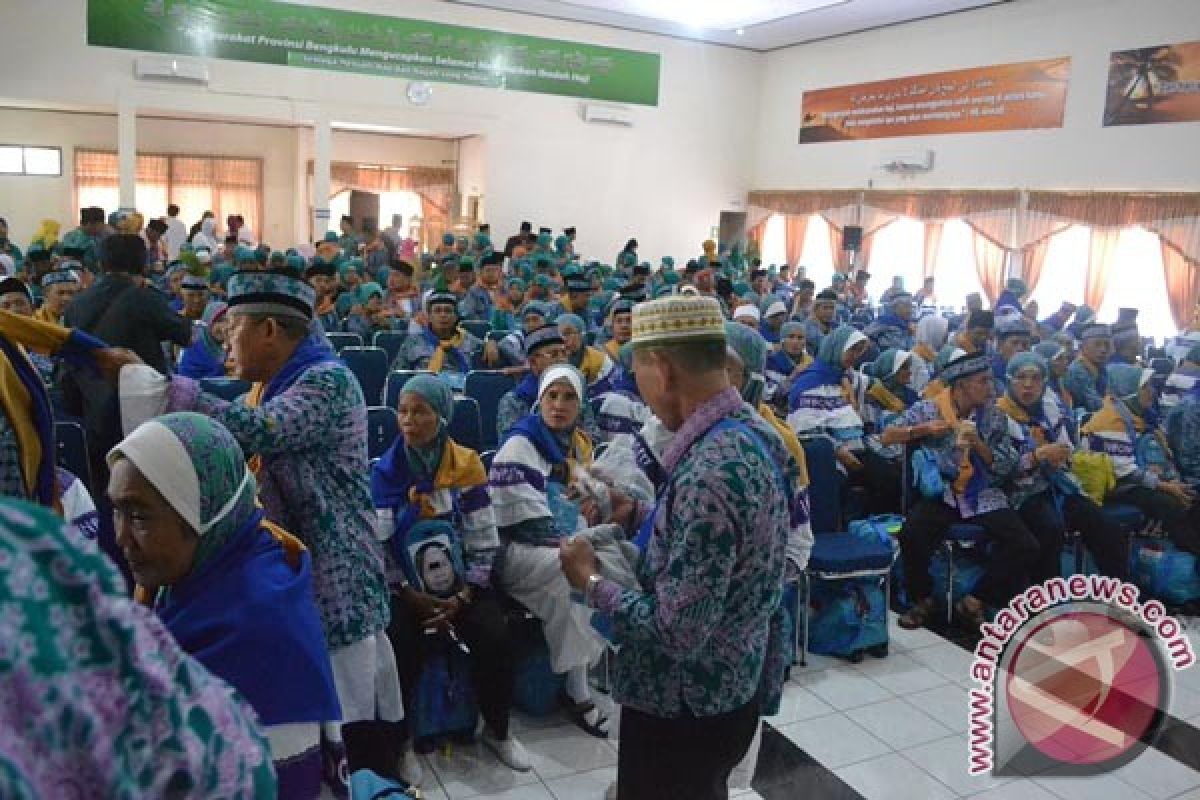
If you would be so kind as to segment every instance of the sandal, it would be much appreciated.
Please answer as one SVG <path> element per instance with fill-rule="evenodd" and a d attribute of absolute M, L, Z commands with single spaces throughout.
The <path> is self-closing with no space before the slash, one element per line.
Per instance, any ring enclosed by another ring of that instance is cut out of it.
<path fill-rule="evenodd" d="M 577 703 L 570 699 L 564 692 L 560 697 L 560 702 L 567 717 L 577 726 L 590 735 L 602 739 L 608 739 L 608 732 L 605 726 L 608 721 L 607 717 L 600 715 L 595 724 L 588 722 L 586 715 L 597 707 L 591 702 Z"/>
<path fill-rule="evenodd" d="M 934 610 L 934 604 L 932 598 L 926 598 L 910 608 L 907 612 L 898 617 L 897 624 L 902 628 L 908 630 L 912 630 L 924 627 Z"/>
<path fill-rule="evenodd" d="M 971 632 L 979 632 L 986 620 L 983 602 L 968 594 L 954 604 L 954 613 Z M 969 599 L 973 600 L 978 606 L 973 610 L 969 607 L 967 601 Z"/>

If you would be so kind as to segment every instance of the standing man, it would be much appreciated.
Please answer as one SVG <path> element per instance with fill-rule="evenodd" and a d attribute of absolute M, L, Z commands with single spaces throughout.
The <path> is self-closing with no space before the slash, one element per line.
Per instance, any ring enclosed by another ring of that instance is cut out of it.
<path fill-rule="evenodd" d="M 165 222 L 167 227 L 163 239 L 166 243 L 168 258 L 168 262 L 178 258 L 181 246 L 187 241 L 187 228 L 178 217 L 180 210 L 179 206 L 175 204 L 169 204 L 167 210 L 167 215 Z"/>
<path fill-rule="evenodd" d="M 632 347 L 637 382 L 642 395 L 672 437 L 660 456 L 662 487 L 653 511 L 625 497 L 615 501 L 614 516 L 644 549 L 637 588 L 627 589 L 599 575 L 591 546 L 581 537 L 561 544 L 561 559 L 568 582 L 585 593 L 588 605 L 610 616 L 618 649 L 614 696 L 622 705 L 617 797 L 621 800 L 726 799 L 729 774 L 747 751 L 758 725 L 760 688 L 777 688 L 782 678 L 782 658 L 767 658 L 776 652 L 778 629 L 769 624 L 781 601 L 788 532 L 791 524 L 790 477 L 780 465 L 795 465 L 780 438 L 742 399 L 727 377 L 724 321 L 717 300 L 679 295 L 637 305 L 634 312 Z"/>

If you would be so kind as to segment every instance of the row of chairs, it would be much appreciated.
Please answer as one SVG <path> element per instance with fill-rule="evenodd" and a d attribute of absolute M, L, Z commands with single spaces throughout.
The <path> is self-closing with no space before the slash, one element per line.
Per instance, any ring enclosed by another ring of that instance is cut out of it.
<path fill-rule="evenodd" d="M 375 332 L 369 345 L 384 349 L 389 358 L 389 363 L 394 361 L 403 343 L 410 335 L 404 330 L 385 330 Z M 362 347 L 368 345 L 359 334 L 347 332 L 327 332 L 326 336 L 335 350 L 340 353 L 345 347 Z M 479 339 L 493 338 L 493 334 L 507 335 L 507 331 L 491 331 L 489 322 L 477 320 L 466 320 L 459 322 L 460 326 Z"/>
<path fill-rule="evenodd" d="M 451 419 L 448 424 L 448 431 L 451 438 L 459 444 L 477 452 L 483 452 L 483 438 L 479 405 L 476 400 L 470 397 L 456 397 Z M 395 406 L 372 406 L 367 408 L 368 414 L 368 455 L 371 460 L 381 457 L 397 438 L 398 430 Z"/>

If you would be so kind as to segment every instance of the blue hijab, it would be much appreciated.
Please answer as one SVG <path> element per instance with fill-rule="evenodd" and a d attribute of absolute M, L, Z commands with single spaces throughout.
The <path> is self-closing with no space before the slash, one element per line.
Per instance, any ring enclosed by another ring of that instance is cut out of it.
<path fill-rule="evenodd" d="M 830 333 L 822 338 L 817 357 L 809 367 L 797 376 L 789 395 L 789 404 L 794 410 L 796 397 L 824 385 L 840 386 L 845 370 L 842 364 L 842 359 L 848 343 L 855 334 L 863 335 L 850 325 L 841 325 Z"/>

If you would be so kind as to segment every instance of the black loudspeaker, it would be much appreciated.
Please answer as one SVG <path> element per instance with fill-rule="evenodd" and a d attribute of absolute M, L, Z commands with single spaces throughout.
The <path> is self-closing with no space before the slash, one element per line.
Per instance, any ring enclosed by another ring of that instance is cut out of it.
<path fill-rule="evenodd" d="M 861 249 L 863 231 L 862 226 L 846 226 L 843 230 L 842 250 L 857 252 Z"/>

